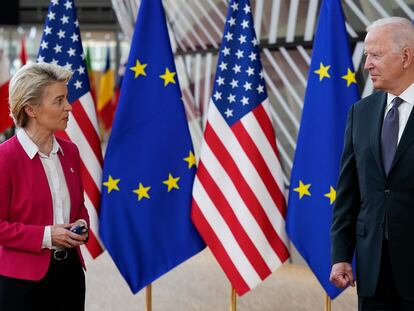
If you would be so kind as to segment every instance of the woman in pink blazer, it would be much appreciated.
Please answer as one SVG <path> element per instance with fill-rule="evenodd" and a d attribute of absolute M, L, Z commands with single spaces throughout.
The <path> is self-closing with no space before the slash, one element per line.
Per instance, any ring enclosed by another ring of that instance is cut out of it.
<path fill-rule="evenodd" d="M 77 148 L 73 143 L 54 137 L 55 131 L 66 129 L 71 107 L 67 100 L 67 83 L 73 74 L 65 68 L 50 64 L 42 63 L 23 66 L 11 79 L 9 89 L 10 110 L 16 125 L 19 129 L 16 135 L 0 145 L 0 310 L 69 310 L 73 311 L 84 310 L 85 291 L 84 264 L 79 248 L 87 240 L 88 234 L 89 218 L 84 204 L 83 191 L 80 175 L 80 156 Z"/>

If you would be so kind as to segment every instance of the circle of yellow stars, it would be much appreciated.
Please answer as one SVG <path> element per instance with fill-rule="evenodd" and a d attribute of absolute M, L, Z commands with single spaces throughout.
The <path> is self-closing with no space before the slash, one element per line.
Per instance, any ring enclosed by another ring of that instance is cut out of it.
<path fill-rule="evenodd" d="M 147 75 L 145 70 L 148 64 L 145 64 L 141 63 L 139 59 L 136 59 L 136 63 L 135 66 L 128 68 L 134 72 L 134 79 L 135 79 L 139 78 L 142 74 L 142 76 L 147 76 Z M 158 76 L 164 81 L 164 87 L 168 86 L 170 83 L 175 84 L 176 84 L 175 75 L 176 77 L 176 72 L 171 72 L 167 66 L 165 69 L 165 73 Z"/>
<path fill-rule="evenodd" d="M 321 61 L 320 64 L 319 69 L 315 70 L 314 73 L 318 75 L 319 75 L 319 79 L 320 83 L 324 78 L 331 78 L 330 74 L 329 73 L 330 65 L 326 65 L 326 67 Z M 354 72 L 349 68 L 348 67 L 347 72 L 345 75 L 341 76 L 342 79 L 346 80 L 347 84 L 347 87 L 351 87 L 349 86 L 353 83 L 357 83 L 355 76 L 355 72 Z"/>
<path fill-rule="evenodd" d="M 293 190 L 298 193 L 300 201 L 304 196 L 311 196 L 310 187 L 311 187 L 311 183 L 306 184 L 301 180 L 299 180 L 299 183 L 298 187 L 294 188 Z M 328 198 L 331 206 L 335 201 L 336 199 L 336 191 L 333 186 L 330 186 L 329 192 L 324 194 L 324 197 Z"/>
<path fill-rule="evenodd" d="M 141 182 L 138 183 L 138 188 L 131 191 L 137 195 L 137 200 L 140 201 L 145 198 L 150 200 L 150 192 L 151 186 L 145 185 Z M 167 186 L 167 192 L 171 192 L 174 189 L 180 190 L 179 183 L 180 177 L 176 176 L 176 177 L 169 173 L 167 179 L 162 181 L 163 184 Z M 113 191 L 120 191 L 119 185 L 121 178 L 114 179 L 111 175 L 108 175 L 108 180 L 102 183 L 107 189 L 107 193 L 109 194 Z M 192 150 L 190 150 L 187 157 L 183 158 L 183 161 L 187 162 L 188 166 L 188 169 L 190 169 L 194 166 L 196 166 L 196 158 Z"/>

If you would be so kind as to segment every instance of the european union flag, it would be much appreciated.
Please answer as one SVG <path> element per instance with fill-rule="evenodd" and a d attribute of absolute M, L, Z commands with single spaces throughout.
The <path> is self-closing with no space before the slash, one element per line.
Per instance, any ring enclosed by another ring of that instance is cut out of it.
<path fill-rule="evenodd" d="M 102 201 L 100 219 L 100 235 L 105 246 L 131 289 L 135 293 L 185 260 L 202 250 L 205 246 L 195 229 L 190 218 L 191 195 L 196 163 L 176 72 L 161 0 L 142 0 L 136 24 L 118 106 L 104 161 Z"/>
<path fill-rule="evenodd" d="M 317 30 L 315 37 L 304 105 L 291 177 L 287 215 L 287 232 L 291 240 L 310 267 L 327 293 L 333 300 L 341 291 L 329 282 L 329 276 L 331 267 L 330 258 L 330 227 L 332 219 L 333 205 L 336 198 L 336 183 L 339 172 L 340 159 L 343 147 L 343 140 L 347 114 L 351 105 L 359 99 L 358 90 L 351 59 L 350 46 L 345 27 L 345 22 L 340 0 L 324 0 L 321 6 Z"/>

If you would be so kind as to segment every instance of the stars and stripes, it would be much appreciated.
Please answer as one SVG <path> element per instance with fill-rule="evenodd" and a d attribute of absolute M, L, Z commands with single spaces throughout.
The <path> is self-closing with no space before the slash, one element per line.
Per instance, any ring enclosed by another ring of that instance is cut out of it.
<path fill-rule="evenodd" d="M 253 26 L 253 20 L 248 0 L 231 0 L 229 6 L 223 39 L 220 50 L 215 82 L 211 99 L 199 164 L 193 190 L 192 220 L 221 265 L 239 295 L 244 294 L 262 281 L 289 257 L 288 242 L 285 232 L 285 200 L 282 168 L 279 161 L 274 130 L 271 119 L 258 46 Z"/>
<path fill-rule="evenodd" d="M 80 36 L 79 24 L 77 19 L 75 6 L 72 0 L 52 0 L 49 7 L 39 51 L 37 61 L 51 63 L 65 67 L 73 72 L 73 77 L 68 83 L 68 101 L 72 104 L 73 110 L 66 131 L 58 135 L 74 142 L 79 147 L 81 158 L 81 172 L 85 193 L 85 205 L 88 210 L 91 221 L 89 235 L 89 240 L 86 246 L 93 259 L 102 252 L 102 246 L 97 236 L 98 230 L 98 214 L 100 201 L 102 166 L 102 155 L 98 133 L 97 121 L 95 107 L 90 91 L 89 83 Z"/>

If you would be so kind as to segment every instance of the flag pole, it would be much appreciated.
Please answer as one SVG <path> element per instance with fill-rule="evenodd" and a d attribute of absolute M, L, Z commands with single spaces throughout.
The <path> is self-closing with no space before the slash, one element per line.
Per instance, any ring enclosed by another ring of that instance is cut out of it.
<path fill-rule="evenodd" d="M 146 295 L 146 311 L 152 311 L 152 285 L 150 282 L 150 284 L 146 286 L 146 291 L 145 289 Z"/>
<path fill-rule="evenodd" d="M 231 286 L 231 290 L 230 307 L 230 311 L 236 311 L 237 307 L 236 305 L 237 299 L 236 292 L 233 286 Z"/>
<path fill-rule="evenodd" d="M 325 293 L 325 302 L 324 311 L 331 311 L 331 300 L 329 296 Z"/>

